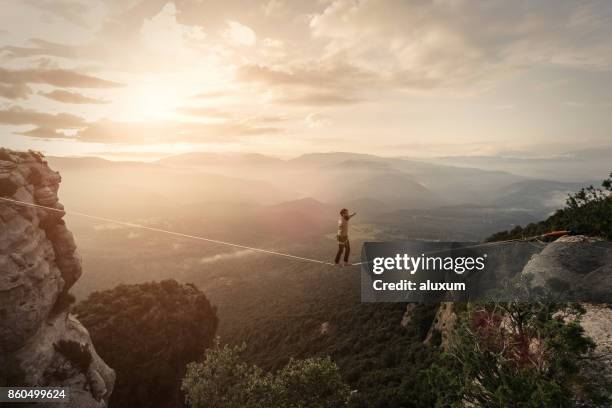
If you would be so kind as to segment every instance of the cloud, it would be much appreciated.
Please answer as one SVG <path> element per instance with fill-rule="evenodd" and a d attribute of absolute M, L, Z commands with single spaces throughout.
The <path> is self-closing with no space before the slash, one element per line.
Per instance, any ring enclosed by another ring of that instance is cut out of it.
<path fill-rule="evenodd" d="M 314 128 L 317 129 L 328 125 L 332 122 L 328 116 L 320 114 L 321 113 L 311 113 L 306 117 L 304 121 L 306 125 L 310 128 Z"/>
<path fill-rule="evenodd" d="M 342 105 L 354 104 L 363 101 L 363 99 L 348 95 L 341 92 L 318 92 L 314 93 L 310 93 L 294 96 L 287 96 L 276 99 L 275 102 L 285 104 L 321 106 Z"/>
<path fill-rule="evenodd" d="M 288 118 L 284 116 L 272 115 L 263 115 L 259 116 L 256 116 L 247 120 L 247 122 L 254 123 L 262 123 L 260 124 L 269 123 L 275 123 L 284 122 L 288 120 Z"/>
<path fill-rule="evenodd" d="M 7 46 L 0 47 L 0 51 L 5 52 L 9 57 L 19 58 L 37 56 L 53 56 L 65 58 L 75 58 L 90 54 L 88 47 L 79 47 L 52 42 L 37 38 L 33 38 L 28 41 L 34 46 L 28 47 L 7 45 Z"/>
<path fill-rule="evenodd" d="M 62 90 L 56 90 L 49 92 L 39 92 L 39 94 L 45 97 L 59 102 L 73 104 L 103 104 L 108 102 L 103 100 L 92 98 L 78 93 Z"/>
<path fill-rule="evenodd" d="M 60 69 L 48 69 L 42 68 L 20 69 L 16 70 L 0 68 L 0 83 L 13 84 L 27 84 L 32 83 L 47 84 L 60 87 L 91 88 L 112 88 L 121 87 L 122 84 L 115 82 L 84 74 L 72 70 Z"/>
<path fill-rule="evenodd" d="M 82 126 L 85 122 L 83 118 L 71 114 L 63 113 L 53 114 L 40 112 L 23 108 L 18 106 L 13 106 L 0 111 L 0 124 L 9 125 L 33 125 L 45 127 L 64 128 L 73 128 Z"/>
<path fill-rule="evenodd" d="M 244 113 L 230 111 L 213 107 L 181 107 L 176 112 L 189 116 L 204 118 L 220 119 L 226 122 L 231 121 L 238 124 L 247 125 L 254 128 L 271 123 L 278 123 L 287 121 L 288 117 L 277 115 L 261 115 L 249 116 Z"/>
<path fill-rule="evenodd" d="M 94 142 L 114 144 L 132 144 L 190 142 L 226 142 L 249 136 L 279 134 L 283 129 L 268 125 L 274 121 L 269 117 L 255 117 L 242 120 L 227 120 L 221 123 L 185 122 L 173 121 L 121 122 L 109 120 L 101 120 L 93 122 L 88 122 L 82 118 L 71 114 L 63 113 L 51 114 L 23 108 L 19 106 L 12 106 L 6 109 L 0 110 L 0 125 L 13 126 L 30 126 L 34 128 L 24 131 L 16 131 L 14 133 L 32 137 L 47 138 L 65 138 L 69 137 L 82 142 Z"/>
<path fill-rule="evenodd" d="M 587 105 L 583 102 L 575 101 L 565 101 L 563 104 L 568 107 L 575 108 L 583 108 Z"/>
<path fill-rule="evenodd" d="M 364 99 L 356 95 L 363 89 L 377 85 L 384 86 L 384 79 L 374 73 L 359 69 L 346 63 L 337 63 L 333 61 L 327 61 L 312 64 L 308 67 L 301 65 L 293 66 L 280 69 L 254 64 L 249 64 L 239 67 L 236 72 L 236 80 L 267 89 L 274 88 L 276 96 L 271 99 L 274 103 L 296 105 L 308 105 L 325 106 L 354 104 Z"/>
<path fill-rule="evenodd" d="M 16 132 L 16 134 L 31 137 L 37 138 L 48 139 L 60 138 L 64 139 L 70 136 L 58 130 L 52 128 L 42 127 L 36 127 L 30 130 L 21 132 Z"/>
<path fill-rule="evenodd" d="M 23 3 L 40 10 L 49 15 L 58 16 L 71 23 L 84 27 L 88 24 L 83 17 L 89 10 L 89 6 L 85 4 L 76 1 L 54 0 L 22 0 Z"/>
<path fill-rule="evenodd" d="M 34 126 L 34 128 L 28 131 L 20 132 L 15 133 L 35 137 L 49 138 L 54 137 L 68 137 L 67 129 L 77 129 L 86 125 L 85 119 L 71 114 L 63 113 L 51 114 L 23 108 L 18 106 L 12 106 L 6 109 L 0 110 L 0 125 L 22 126 L 27 125 Z"/>
<path fill-rule="evenodd" d="M 230 112 L 220 109 L 212 107 L 181 107 L 176 111 L 182 114 L 189 116 L 201 117 L 218 118 L 230 118 L 234 116 L 234 114 Z"/>
<path fill-rule="evenodd" d="M 231 21 L 227 21 L 228 27 L 224 33 L 225 37 L 229 40 L 236 45 L 242 45 L 251 46 L 256 43 L 257 37 L 254 31 L 249 27 L 238 22 L 229 20 Z"/>
<path fill-rule="evenodd" d="M 201 27 L 180 24 L 177 20 L 177 12 L 176 5 L 168 1 L 158 13 L 150 18 L 144 19 L 140 31 L 141 41 L 147 48 L 163 55 L 172 55 L 176 57 L 177 53 L 185 53 L 189 44 L 203 40 L 207 36 Z"/>
<path fill-rule="evenodd" d="M 212 99 L 225 97 L 233 94 L 234 93 L 228 91 L 222 90 L 218 90 L 214 91 L 210 91 L 202 92 L 193 96 L 193 98 L 206 99 Z"/>
<path fill-rule="evenodd" d="M 202 143 L 209 142 L 224 142 L 236 140 L 237 138 L 256 135 L 276 134 L 283 130 L 279 128 L 266 126 L 259 126 L 243 122 L 237 122 L 229 121 L 221 123 L 180 122 L 172 121 L 146 122 L 118 122 L 107 120 L 102 120 L 88 124 L 85 128 L 78 131 L 76 136 L 80 141 L 87 142 L 131 144 L 163 143 L 186 142 Z"/>
<path fill-rule="evenodd" d="M 612 26 L 608 23 L 612 15 L 612 4 L 595 1 L 576 3 L 572 1 L 513 2 L 493 1 L 484 6 L 479 2 L 463 0 L 403 2 L 397 1 L 366 1 L 336 0 L 328 3 L 324 11 L 313 14 L 310 23 L 312 37 L 325 43 L 324 52 L 327 58 L 343 58 L 355 66 L 378 73 L 400 87 L 422 89 L 469 86 L 514 72 L 538 66 L 562 66 L 574 68 L 608 70 L 612 68 Z"/>
<path fill-rule="evenodd" d="M 14 99 L 27 99 L 32 93 L 31 88 L 24 84 L 0 84 L 0 97 L 16 100 Z"/>
<path fill-rule="evenodd" d="M 267 66 L 255 64 L 247 64 L 237 68 L 236 77 L 239 81 L 259 83 L 271 86 L 302 86 L 316 88 L 352 88 L 361 84 L 371 82 L 377 79 L 375 74 L 361 70 L 348 64 L 337 64 L 331 62 L 314 64 L 309 67 L 303 66 L 295 66 L 284 69 L 278 69 Z"/>

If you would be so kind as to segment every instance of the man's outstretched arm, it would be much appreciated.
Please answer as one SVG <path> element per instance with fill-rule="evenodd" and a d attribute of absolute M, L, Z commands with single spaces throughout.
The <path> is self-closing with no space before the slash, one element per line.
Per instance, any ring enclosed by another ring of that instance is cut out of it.
<path fill-rule="evenodd" d="M 356 212 L 354 213 L 350 215 L 349 214 L 349 219 L 356 215 L 357 213 Z"/>

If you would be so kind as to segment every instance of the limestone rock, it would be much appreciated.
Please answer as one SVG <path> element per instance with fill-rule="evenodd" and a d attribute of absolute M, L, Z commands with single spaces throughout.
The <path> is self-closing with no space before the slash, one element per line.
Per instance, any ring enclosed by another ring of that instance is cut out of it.
<path fill-rule="evenodd" d="M 431 344 L 435 332 L 439 332 L 441 336 L 441 345 L 445 350 L 448 346 L 458 317 L 454 309 L 454 302 L 441 302 L 436 313 L 433 325 L 431 327 L 424 341 L 425 344 Z"/>
<path fill-rule="evenodd" d="M 63 386 L 71 388 L 71 400 L 67 407 L 106 407 L 115 382 L 115 374 L 97 354 L 87 331 L 76 319 L 60 308 L 62 297 L 66 296 L 68 290 L 81 276 L 82 270 L 74 239 L 63 220 L 64 212 L 57 196 L 61 177 L 49 168 L 41 155 L 33 152 L 16 152 L 0 148 L 0 197 L 48 207 L 44 209 L 19 205 L 0 200 L 0 368 L 0 385 L 45 386 Z M 86 369 L 69 360 L 56 346 L 62 341 L 83 346 L 92 358 Z"/>
<path fill-rule="evenodd" d="M 583 236 L 567 236 L 559 239 L 549 244 L 538 254 L 533 256 L 524 268 L 521 274 L 533 276 L 532 285 L 536 287 L 543 287 L 550 286 L 550 282 L 555 281 L 559 285 L 565 285 L 573 291 L 570 300 L 586 300 L 604 302 L 609 302 L 612 298 L 612 246 L 595 238 Z"/>
<path fill-rule="evenodd" d="M 612 381 L 612 305 L 601 305 L 589 304 L 585 306 L 586 312 L 582 319 L 581 323 L 585 331 L 585 334 L 593 339 L 596 344 L 594 353 L 596 364 L 592 369 L 599 377 L 604 378 L 608 381 Z"/>
<path fill-rule="evenodd" d="M 412 318 L 413 312 L 416 307 L 417 307 L 417 303 L 409 303 L 406 305 L 406 309 L 403 316 L 401 321 L 400 324 L 403 327 L 407 327 Z"/>

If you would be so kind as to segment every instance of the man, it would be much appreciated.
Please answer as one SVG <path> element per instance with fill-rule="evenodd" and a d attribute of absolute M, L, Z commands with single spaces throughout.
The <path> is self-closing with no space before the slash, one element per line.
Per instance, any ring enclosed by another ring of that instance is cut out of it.
<path fill-rule="evenodd" d="M 348 223 L 351 218 L 357 214 L 355 213 L 349 215 L 348 209 L 344 208 L 340 211 L 340 217 L 338 223 L 338 229 L 337 238 L 339 246 L 338 251 L 335 258 L 335 264 L 340 266 L 340 259 L 344 251 L 344 261 L 343 265 L 346 266 L 350 265 L 349 260 L 350 249 L 350 245 L 348 235 Z"/>

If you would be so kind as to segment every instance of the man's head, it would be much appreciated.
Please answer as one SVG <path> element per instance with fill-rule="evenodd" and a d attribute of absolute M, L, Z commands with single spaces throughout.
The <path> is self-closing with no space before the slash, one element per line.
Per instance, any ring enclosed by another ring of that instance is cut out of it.
<path fill-rule="evenodd" d="M 345 208 L 341 209 L 340 214 L 340 215 L 344 217 L 348 216 L 349 212 L 348 213 L 348 209 Z"/>

